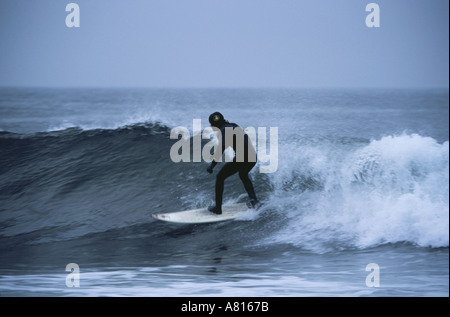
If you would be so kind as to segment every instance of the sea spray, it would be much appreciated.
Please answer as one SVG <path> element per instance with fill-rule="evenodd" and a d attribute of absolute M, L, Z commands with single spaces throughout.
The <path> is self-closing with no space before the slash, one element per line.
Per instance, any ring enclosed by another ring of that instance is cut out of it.
<path fill-rule="evenodd" d="M 348 152 L 338 151 L 331 146 L 313 146 L 305 145 L 297 148 L 297 153 L 291 156 L 286 167 L 271 179 L 274 186 L 273 205 L 278 205 L 279 212 L 289 219 L 286 225 L 269 239 L 271 243 L 275 242 L 288 243 L 320 252 L 325 252 L 330 249 L 365 248 L 387 243 L 406 242 L 425 247 L 447 247 L 449 242 L 449 141 L 440 144 L 432 138 L 414 134 L 410 135 L 404 134 L 397 136 L 387 136 L 377 140 L 373 140 Z"/>

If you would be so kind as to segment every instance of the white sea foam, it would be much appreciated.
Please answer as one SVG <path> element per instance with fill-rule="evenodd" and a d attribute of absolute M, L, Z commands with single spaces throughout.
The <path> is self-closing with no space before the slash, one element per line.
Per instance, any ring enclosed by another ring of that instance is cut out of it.
<path fill-rule="evenodd" d="M 449 142 L 439 143 L 432 138 L 414 134 L 410 135 L 405 134 L 397 136 L 387 136 L 346 152 L 329 146 L 301 146 L 295 154 L 291 153 L 279 174 L 273 176 L 272 181 L 275 188 L 271 204 L 289 219 L 288 224 L 270 238 L 270 243 L 277 242 L 289 243 L 318 251 L 324 251 L 328 248 L 365 248 L 387 243 L 408 242 L 419 246 L 444 247 L 449 246 Z"/>

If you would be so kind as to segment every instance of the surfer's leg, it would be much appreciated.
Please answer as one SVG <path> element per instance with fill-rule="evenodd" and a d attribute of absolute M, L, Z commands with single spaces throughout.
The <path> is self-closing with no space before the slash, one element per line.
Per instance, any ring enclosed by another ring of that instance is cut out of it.
<path fill-rule="evenodd" d="M 244 163 L 245 165 L 241 168 L 239 172 L 239 176 L 244 185 L 246 191 L 253 207 L 257 204 L 258 201 L 255 193 L 253 185 L 249 176 L 249 173 L 252 168 L 257 164 L 255 163 Z"/>
<path fill-rule="evenodd" d="M 221 209 L 224 187 L 224 183 L 225 179 L 239 171 L 239 169 L 236 163 L 234 162 L 227 162 L 218 173 L 216 177 L 215 192 L 215 197 L 216 207 Z"/>

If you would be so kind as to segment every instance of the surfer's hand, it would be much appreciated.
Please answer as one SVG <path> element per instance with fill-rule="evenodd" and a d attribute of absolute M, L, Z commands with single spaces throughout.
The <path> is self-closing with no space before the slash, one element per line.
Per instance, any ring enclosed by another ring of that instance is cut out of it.
<path fill-rule="evenodd" d="M 213 168 L 210 164 L 207 169 L 207 172 L 210 174 L 214 173 L 213 172 Z"/>

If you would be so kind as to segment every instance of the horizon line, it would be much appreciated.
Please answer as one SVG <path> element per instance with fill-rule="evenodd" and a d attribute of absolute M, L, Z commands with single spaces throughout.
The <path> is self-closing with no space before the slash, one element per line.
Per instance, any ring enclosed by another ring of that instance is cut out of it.
<path fill-rule="evenodd" d="M 0 83 L 0 89 L 105 89 L 109 90 L 116 89 L 138 89 L 161 90 L 444 90 L 449 91 L 449 86 L 370 86 L 290 86 L 159 86 L 129 85 L 85 85 L 87 86 L 79 85 L 1 85 Z"/>

